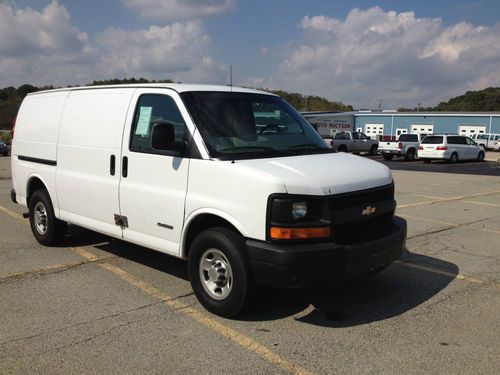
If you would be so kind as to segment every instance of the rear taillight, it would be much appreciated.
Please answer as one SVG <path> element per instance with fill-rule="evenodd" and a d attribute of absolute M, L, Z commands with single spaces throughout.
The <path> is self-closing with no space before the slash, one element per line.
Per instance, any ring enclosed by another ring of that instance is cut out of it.
<path fill-rule="evenodd" d="M 423 150 L 424 148 L 424 147 L 420 145 L 418 149 L 419 150 Z"/>
<path fill-rule="evenodd" d="M 439 146 L 435 148 L 437 149 L 435 150 L 442 151 L 447 150 L 447 146 Z"/>
<path fill-rule="evenodd" d="M 401 151 L 403 147 L 403 144 L 400 142 L 398 143 L 398 147 Z"/>

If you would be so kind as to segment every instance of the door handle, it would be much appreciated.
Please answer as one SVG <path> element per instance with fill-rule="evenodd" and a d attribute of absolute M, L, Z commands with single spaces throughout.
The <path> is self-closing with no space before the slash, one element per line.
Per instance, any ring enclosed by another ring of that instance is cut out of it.
<path fill-rule="evenodd" d="M 122 160 L 122 177 L 126 178 L 128 174 L 128 157 L 124 156 Z"/>
<path fill-rule="evenodd" d="M 110 158 L 110 173 L 113 177 L 115 174 L 115 159 L 116 161 L 115 155 L 111 155 Z"/>

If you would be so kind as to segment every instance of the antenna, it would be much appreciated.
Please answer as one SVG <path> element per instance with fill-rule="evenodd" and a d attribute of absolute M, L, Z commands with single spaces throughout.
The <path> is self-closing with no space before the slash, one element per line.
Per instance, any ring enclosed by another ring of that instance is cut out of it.
<path fill-rule="evenodd" d="M 230 78 L 229 76 L 230 80 L 230 84 L 231 88 L 233 86 L 232 71 L 232 66 L 230 63 L 229 69 L 230 67 L 230 72 L 229 72 L 230 74 Z"/>

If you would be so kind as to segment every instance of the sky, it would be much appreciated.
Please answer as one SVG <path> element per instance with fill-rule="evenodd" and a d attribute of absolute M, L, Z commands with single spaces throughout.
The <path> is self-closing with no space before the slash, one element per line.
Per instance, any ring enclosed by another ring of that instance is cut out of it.
<path fill-rule="evenodd" d="M 500 1 L 422 0 L 418 1 L 266 0 L 0 0 L 0 87 L 17 86 L 24 84 L 60 86 L 86 84 L 102 79 L 140 77 L 151 79 L 171 79 L 176 82 L 228 84 L 231 64 L 234 85 L 282 90 L 320 96 L 359 108 L 395 109 L 401 107 L 433 106 L 469 90 L 478 90 L 491 86 L 500 86 Z"/>

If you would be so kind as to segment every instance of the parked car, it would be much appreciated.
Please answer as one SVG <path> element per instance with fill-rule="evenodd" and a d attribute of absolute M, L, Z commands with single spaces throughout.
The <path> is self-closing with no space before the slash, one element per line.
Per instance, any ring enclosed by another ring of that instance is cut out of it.
<path fill-rule="evenodd" d="M 493 146 L 493 149 L 496 151 L 500 151 L 500 140 L 498 140 L 496 141 L 495 142 Z"/>
<path fill-rule="evenodd" d="M 8 147 L 5 142 L 1 141 L 0 142 L 0 154 L 2 154 L 4 156 L 8 156 Z"/>
<path fill-rule="evenodd" d="M 404 156 L 404 159 L 410 161 L 414 160 L 417 154 L 417 151 L 421 141 L 427 135 L 418 133 L 419 134 L 401 134 L 398 140 L 393 142 L 380 142 L 378 152 L 382 155 L 385 160 L 392 160 L 393 157 L 397 157 Z"/>
<path fill-rule="evenodd" d="M 500 134 L 493 134 L 486 133 L 482 134 L 478 134 L 475 138 L 475 142 L 486 151 L 486 150 L 494 148 L 494 143 L 499 140 L 500 140 Z"/>
<path fill-rule="evenodd" d="M 181 84 L 141 84 L 57 89 L 28 94 L 20 107 L 12 149 L 12 200 L 28 208 L 32 234 L 44 246 L 55 245 L 65 234 L 66 223 L 71 223 L 187 260 L 189 278 L 196 297 L 207 310 L 225 317 L 233 317 L 244 309 L 255 284 L 287 288 L 329 284 L 336 280 L 363 277 L 383 269 L 402 254 L 406 238 L 406 220 L 395 216 L 394 182 L 390 169 L 378 162 L 343 153 L 333 153 L 309 123 L 282 98 L 265 92 L 235 87 Z M 324 173 L 327 166 L 334 173 Z"/>
<path fill-rule="evenodd" d="M 360 132 L 342 131 L 335 134 L 333 141 L 333 150 L 340 152 L 351 152 L 357 154 L 361 152 L 368 152 L 373 155 L 377 154 L 378 146 L 379 142 Z"/>
<path fill-rule="evenodd" d="M 432 160 L 446 160 L 452 163 L 464 160 L 472 160 L 483 161 L 485 156 L 485 152 L 482 147 L 478 146 L 476 142 L 469 137 L 458 135 L 429 135 L 422 140 L 418 150 L 418 157 L 425 162 L 429 162 Z"/>

